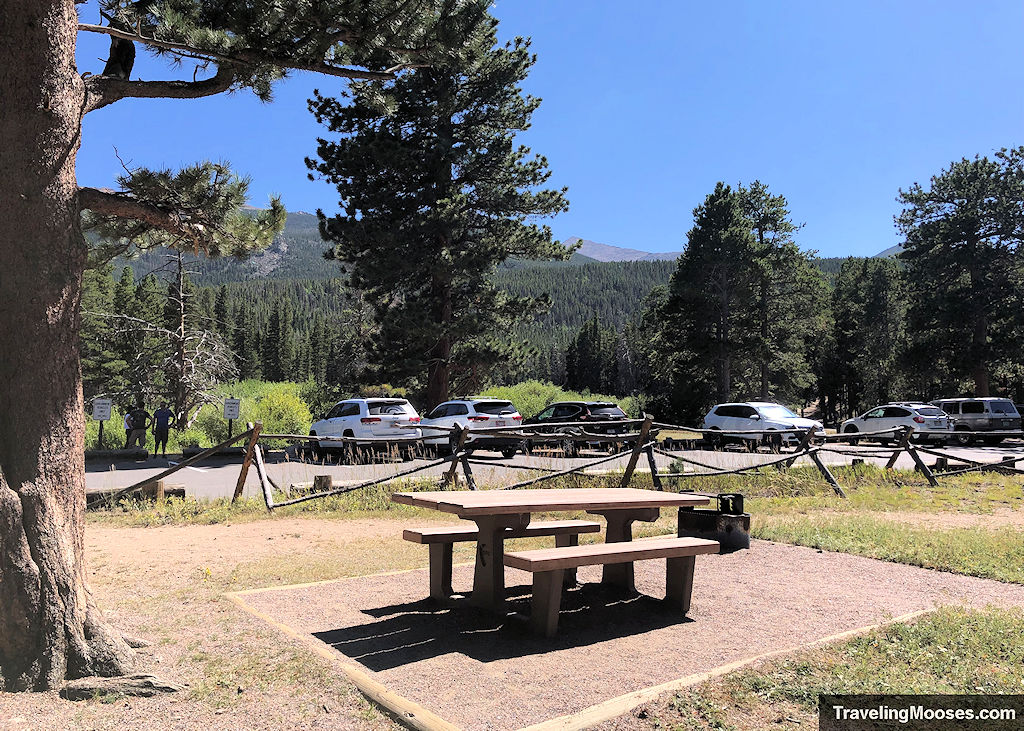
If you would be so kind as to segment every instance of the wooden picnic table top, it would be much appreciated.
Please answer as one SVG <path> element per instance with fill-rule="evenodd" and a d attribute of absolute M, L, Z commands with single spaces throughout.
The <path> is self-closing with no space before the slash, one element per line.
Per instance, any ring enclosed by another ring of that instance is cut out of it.
<path fill-rule="evenodd" d="M 625 509 L 706 505 L 710 499 L 701 495 L 655 491 L 636 488 L 564 488 L 558 489 L 449 491 L 410 492 L 394 493 L 391 500 L 399 503 L 433 509 L 467 518 L 477 516 L 556 511 L 583 510 L 590 512 Z"/>

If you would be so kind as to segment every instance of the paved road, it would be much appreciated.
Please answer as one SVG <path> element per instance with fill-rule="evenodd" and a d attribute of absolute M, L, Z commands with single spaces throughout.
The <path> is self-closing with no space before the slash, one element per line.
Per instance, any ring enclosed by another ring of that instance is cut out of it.
<path fill-rule="evenodd" d="M 373 464 L 347 465 L 330 458 L 321 463 L 302 461 L 290 452 L 273 451 L 267 453 L 267 471 L 279 485 L 311 482 L 316 474 L 330 474 L 336 484 L 357 482 L 386 476 L 405 469 L 429 464 L 430 460 L 420 459 L 409 462 L 389 461 Z M 504 460 L 497 453 L 477 452 L 473 457 L 487 464 L 473 464 L 472 468 L 477 482 L 484 485 L 508 485 L 542 474 L 525 468 L 531 466 L 554 470 L 563 470 L 602 455 L 590 452 L 577 459 L 565 459 L 554 452 L 548 456 L 519 454 L 510 460 Z M 237 480 L 241 459 L 218 458 L 185 468 L 167 478 L 167 483 L 184 485 L 188 496 L 203 499 L 231 496 Z M 157 474 L 168 467 L 169 460 L 152 458 L 144 461 L 100 462 L 90 461 L 87 465 L 87 491 L 103 491 L 125 487 Z M 1024 442 L 1009 442 L 997 447 L 935 447 L 944 453 L 982 462 L 997 462 L 1011 456 L 1018 457 L 1023 461 L 1017 466 L 1024 467 Z M 699 463 L 732 469 L 747 465 L 772 461 L 778 455 L 723 452 L 688 451 L 677 454 Z M 846 449 L 850 454 L 821 453 L 824 462 L 831 464 L 848 464 L 855 455 L 870 463 L 884 464 L 887 458 L 871 456 L 880 449 L 869 444 Z M 254 468 L 249 472 L 244 495 L 255 496 L 261 494 Z M 623 470 L 628 458 L 621 457 L 592 469 L 599 470 Z M 414 478 L 440 477 L 446 466 L 437 466 L 416 474 Z M 912 469 L 914 465 L 909 455 L 902 454 L 896 468 Z M 656 459 L 659 471 L 668 471 L 672 459 L 659 455 Z M 646 457 L 641 457 L 638 469 L 648 469 Z M 704 471 L 699 465 L 687 465 L 686 471 Z M 933 464 L 934 456 L 926 455 L 926 463 Z M 810 464 L 806 458 L 801 458 L 796 464 Z"/>

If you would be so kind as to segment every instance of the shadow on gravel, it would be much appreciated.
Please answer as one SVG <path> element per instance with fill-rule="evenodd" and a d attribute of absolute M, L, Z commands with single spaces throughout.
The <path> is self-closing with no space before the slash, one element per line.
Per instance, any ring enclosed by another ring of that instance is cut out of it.
<path fill-rule="evenodd" d="M 557 638 L 549 639 L 534 635 L 529 629 L 530 586 L 509 587 L 507 603 L 510 613 L 503 621 L 491 614 L 469 606 L 465 599 L 457 598 L 444 607 L 429 599 L 371 609 L 363 613 L 379 619 L 357 626 L 314 633 L 313 636 L 374 671 L 387 670 L 431 658 L 456 653 L 484 663 L 585 646 L 617 638 L 632 636 L 673 625 L 691 621 L 658 599 L 638 594 L 625 595 L 596 584 L 585 584 L 564 591 Z"/>

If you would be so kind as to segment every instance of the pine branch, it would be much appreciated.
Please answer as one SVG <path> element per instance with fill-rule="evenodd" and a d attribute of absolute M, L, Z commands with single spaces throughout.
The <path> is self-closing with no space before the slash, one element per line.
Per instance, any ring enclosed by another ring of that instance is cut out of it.
<path fill-rule="evenodd" d="M 165 210 L 157 206 L 140 201 L 127 195 L 107 192 L 89 187 L 80 187 L 78 194 L 79 206 L 81 210 L 89 210 L 95 213 L 140 221 L 152 227 L 183 237 L 194 238 L 195 234 L 177 212 Z"/>
<path fill-rule="evenodd" d="M 372 71 L 334 66 L 325 62 L 303 62 L 297 59 L 290 59 L 262 53 L 256 50 L 244 50 L 232 55 L 226 55 L 203 49 L 187 44 L 145 36 L 140 33 L 92 24 L 78 24 L 78 30 L 107 35 L 223 64 L 243 66 L 273 65 L 280 68 L 311 71 L 341 78 L 368 80 L 391 80 L 395 77 L 393 72 L 381 71 Z"/>
<path fill-rule="evenodd" d="M 181 99 L 206 97 L 227 91 L 237 78 L 233 65 L 223 63 L 218 66 L 217 73 L 212 78 L 199 81 L 133 81 L 111 76 L 90 76 L 85 79 L 86 96 L 85 113 L 104 107 L 124 98 L 170 98 Z"/>

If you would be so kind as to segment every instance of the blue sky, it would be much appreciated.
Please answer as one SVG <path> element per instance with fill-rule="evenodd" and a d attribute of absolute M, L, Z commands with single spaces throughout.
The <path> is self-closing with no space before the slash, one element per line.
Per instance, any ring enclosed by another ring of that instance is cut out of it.
<path fill-rule="evenodd" d="M 1024 25 L 1024 4 L 1017 2 L 663 2 L 592 0 L 500 0 L 494 7 L 503 37 L 531 36 L 538 60 L 524 90 L 544 100 L 523 140 L 550 161 L 553 185 L 569 187 L 570 211 L 548 221 L 558 239 L 576 235 L 603 243 L 651 251 L 681 250 L 694 210 L 720 179 L 730 183 L 760 180 L 788 198 L 801 245 L 825 256 L 871 255 L 899 242 L 893 224 L 898 188 L 925 181 L 955 159 L 1024 143 L 1024 52 L 1017 40 Z M 300 73 L 276 87 L 274 104 L 262 104 L 245 92 L 199 100 L 127 100 L 86 116 L 78 164 L 79 180 L 84 185 L 111 186 L 122 164 L 175 168 L 201 159 L 226 160 L 251 179 L 251 203 L 262 206 L 270 193 L 279 193 L 290 210 L 337 210 L 335 191 L 324 182 L 308 182 L 303 157 L 313 154 L 319 129 L 305 105 L 313 87 L 330 94 L 345 82 Z M 80 34 L 79 59 L 82 71 L 101 71 L 108 41 L 92 34 Z M 190 68 L 176 73 L 140 53 L 133 78 L 191 78 Z M 93 6 L 81 10 L 84 22 L 97 22 Z"/>

